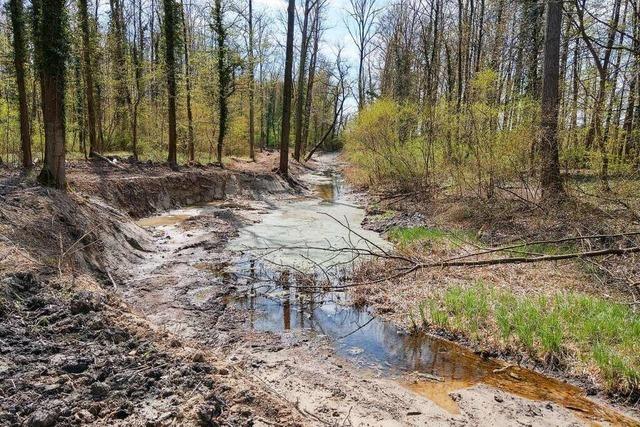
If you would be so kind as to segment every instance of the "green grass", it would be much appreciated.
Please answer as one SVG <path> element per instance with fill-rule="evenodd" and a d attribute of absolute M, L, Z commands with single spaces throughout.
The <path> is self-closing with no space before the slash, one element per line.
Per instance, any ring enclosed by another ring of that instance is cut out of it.
<path fill-rule="evenodd" d="M 564 365 L 580 366 L 597 372 L 606 390 L 626 393 L 637 392 L 640 388 L 640 317 L 630 306 L 602 298 L 574 292 L 559 292 L 551 296 L 518 296 L 509 291 L 491 289 L 480 284 L 467 288 L 453 286 L 440 295 L 420 303 L 421 320 L 425 326 L 432 325 L 464 334 L 480 343 L 491 341 L 503 348 L 515 349 L 540 360 L 559 361 Z"/>
<path fill-rule="evenodd" d="M 400 246 L 407 246 L 419 243 L 433 243 L 456 242 L 456 243 L 471 242 L 478 243 L 478 238 L 474 232 L 467 230 L 445 230 L 438 228 L 434 228 L 419 226 L 417 227 L 393 227 L 388 232 L 388 238 L 394 243 Z"/>

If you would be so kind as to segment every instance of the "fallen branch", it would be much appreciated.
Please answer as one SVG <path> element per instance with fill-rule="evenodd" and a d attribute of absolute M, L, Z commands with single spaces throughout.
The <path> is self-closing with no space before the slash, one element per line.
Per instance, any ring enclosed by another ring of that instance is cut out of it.
<path fill-rule="evenodd" d="M 92 151 L 91 156 L 94 156 L 100 159 L 105 161 L 111 165 L 122 170 L 126 170 L 127 169 L 122 166 L 121 166 L 112 160 L 98 153 Z"/>

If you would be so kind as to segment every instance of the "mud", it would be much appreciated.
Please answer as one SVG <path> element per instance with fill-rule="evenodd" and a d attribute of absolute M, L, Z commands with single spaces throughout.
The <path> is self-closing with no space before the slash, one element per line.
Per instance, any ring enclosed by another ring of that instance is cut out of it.
<path fill-rule="evenodd" d="M 625 421 L 591 409 L 599 407 L 576 391 L 518 368 L 494 372 L 503 366 L 431 337 L 414 338 L 364 311 L 352 308 L 344 294 L 297 291 L 305 276 L 295 271 L 319 264 L 310 247 L 287 254 L 255 253 L 248 245 L 298 242 L 300 247 L 324 244 L 360 244 L 353 233 L 340 227 L 327 228 L 332 216 L 339 216 L 358 228 L 365 213 L 357 207 L 357 198 L 340 186 L 332 157 L 312 171 L 297 169 L 297 177 L 309 191 L 294 191 L 274 175 L 254 165 L 247 171 L 223 171 L 212 168 L 195 168 L 177 173 L 152 168 L 146 178 L 143 170 L 112 171 L 96 175 L 83 170 L 70 176 L 76 192 L 69 197 L 32 187 L 2 194 L 2 253 L 26 253 L 20 262 L 0 263 L 2 268 L 0 390 L 2 397 L 0 423 L 11 425 L 67 425 L 71 424 L 148 425 L 577 425 Z M 346 260 L 330 274 L 346 274 L 354 260 Z M 166 213 L 134 222 L 130 219 L 161 211 Z M 553 395 L 557 389 L 567 390 L 567 401 Z M 291 267 L 284 275 L 276 264 Z"/>
<path fill-rule="evenodd" d="M 144 307 L 147 316 L 172 331 L 208 345 L 224 355 L 235 371 L 261 384 L 304 419 L 304 424 L 403 425 L 547 425 L 615 424 L 636 422 L 586 398 L 579 389 L 520 368 L 505 368 L 503 364 L 482 358 L 452 344 L 427 336 L 411 336 L 362 310 L 352 308 L 341 293 L 315 294 L 296 290 L 295 270 L 306 271 L 312 266 L 328 265 L 315 249 L 323 243 L 334 247 L 359 233 L 368 233 L 358 227 L 365 215 L 352 198 L 344 196 L 333 178 L 317 173 L 302 179 L 312 191 L 308 196 L 282 195 L 268 203 L 257 201 L 250 207 L 237 203 L 231 208 L 209 205 L 188 210 L 194 217 L 184 222 L 165 224 L 162 219 L 150 219 L 151 231 L 162 254 L 152 270 L 145 271 L 145 288 L 132 287 L 125 296 L 137 306 Z M 221 221 L 214 230 L 187 226 L 187 222 L 205 221 L 211 216 Z M 330 216 L 344 218 L 353 225 L 352 231 L 343 232 Z M 279 272 L 284 265 L 289 269 L 288 275 Z M 376 242 L 374 233 L 366 239 Z M 340 215 L 330 215 L 336 208 Z M 285 249 L 273 252 L 277 246 Z"/>

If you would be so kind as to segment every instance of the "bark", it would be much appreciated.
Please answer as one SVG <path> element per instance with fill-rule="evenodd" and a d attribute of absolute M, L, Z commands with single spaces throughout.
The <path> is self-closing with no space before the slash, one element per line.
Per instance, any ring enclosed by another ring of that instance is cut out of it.
<path fill-rule="evenodd" d="M 168 160 L 169 166 L 173 168 L 177 167 L 177 141 L 176 118 L 176 87 L 175 70 L 176 66 L 175 55 L 175 40 L 176 6 L 173 0 L 163 0 L 164 4 L 164 19 L 166 67 L 167 88 L 168 102 Z"/>
<path fill-rule="evenodd" d="M 93 156 L 93 154 L 101 151 L 98 143 L 96 131 L 96 118 L 94 92 L 94 86 L 92 62 L 92 54 L 87 0 L 79 0 L 78 5 L 80 20 L 80 24 L 82 32 L 82 47 L 83 69 L 85 84 L 85 94 L 87 110 L 87 122 L 90 148 L 89 149 L 89 157 Z"/>
<path fill-rule="evenodd" d="M 251 160 L 255 160 L 255 152 L 254 148 L 255 142 L 255 110 L 255 99 L 255 91 L 254 70 L 255 66 L 254 61 L 254 50 L 253 41 L 254 37 L 253 26 L 253 1 L 249 0 L 248 21 L 248 32 L 249 44 L 248 48 L 249 58 L 248 57 L 249 75 L 249 155 Z"/>
<path fill-rule="evenodd" d="M 193 119 L 191 101 L 191 71 L 189 59 L 190 42 L 189 41 L 187 26 L 187 22 L 185 16 L 184 4 L 181 0 L 181 15 L 182 21 L 183 41 L 185 68 L 186 102 L 188 125 L 188 139 L 187 143 L 188 151 L 188 156 L 189 162 L 195 162 L 195 143 L 194 136 Z"/>
<path fill-rule="evenodd" d="M 559 83 L 560 51 L 562 20 L 562 0 L 548 0 L 547 5 L 547 11 L 546 30 L 544 50 L 544 66 L 541 111 L 542 109 L 542 129 L 541 152 L 542 161 L 541 184 L 544 199 L 548 200 L 556 198 L 564 192 L 560 176 L 558 146 Z"/>
<path fill-rule="evenodd" d="M 317 0 L 314 14 L 313 31 L 313 43 L 312 54 L 310 62 L 307 86 L 307 95 L 305 99 L 305 104 L 303 120 L 302 139 L 301 143 L 303 152 L 307 149 L 309 130 L 309 123 L 313 98 L 313 91 L 319 44 L 320 12 L 320 2 Z"/>
<path fill-rule="evenodd" d="M 226 29 L 224 28 L 222 4 L 220 0 L 215 0 L 214 7 L 214 26 L 216 34 L 217 48 L 217 63 L 218 85 L 218 98 L 219 128 L 217 138 L 217 163 L 222 166 L 223 145 L 227 130 L 228 112 L 228 106 L 227 101 L 230 79 L 226 55 Z"/>
<path fill-rule="evenodd" d="M 293 48 L 295 8 L 295 0 L 289 0 L 287 12 L 287 36 L 285 60 L 285 67 L 283 93 L 282 118 L 280 145 L 279 172 L 283 177 L 288 178 L 288 158 L 290 130 L 291 100 L 293 80 L 292 72 L 293 64 Z"/>
<path fill-rule="evenodd" d="M 23 167 L 28 169 L 32 167 L 33 163 L 31 149 L 31 136 L 30 121 L 25 79 L 25 65 L 27 54 L 25 42 L 25 22 L 24 10 L 22 0 L 10 0 L 9 5 L 13 35 L 13 56 L 16 75 L 16 81 L 18 92 L 19 110 L 20 132 L 22 163 Z"/>
<path fill-rule="evenodd" d="M 63 190 L 66 188 L 65 163 L 65 144 L 66 140 L 65 117 L 65 83 L 66 61 L 68 53 L 65 0 L 35 0 L 33 3 L 35 44 L 41 89 L 41 103 L 43 119 L 45 143 L 44 165 L 38 178 L 42 184 Z"/>
<path fill-rule="evenodd" d="M 295 128 L 294 155 L 295 160 L 300 161 L 302 142 L 302 135 L 303 113 L 305 93 L 304 92 L 304 85 L 306 73 L 308 46 L 309 42 L 308 33 L 308 25 L 310 10 L 311 0 L 305 0 L 303 23 L 301 36 L 300 57 L 298 68 L 298 75 L 296 97 Z"/>

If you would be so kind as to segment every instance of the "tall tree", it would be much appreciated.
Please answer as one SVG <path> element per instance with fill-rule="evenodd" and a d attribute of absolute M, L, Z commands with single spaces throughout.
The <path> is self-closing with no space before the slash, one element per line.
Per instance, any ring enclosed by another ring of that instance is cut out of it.
<path fill-rule="evenodd" d="M 320 14 L 322 2 L 317 0 L 315 7 L 313 27 L 312 33 L 313 43 L 309 68 L 308 80 L 307 84 L 304 114 L 302 128 L 302 139 L 301 143 L 303 151 L 307 149 L 310 122 L 309 124 L 313 97 L 313 91 L 318 53 L 320 34 Z"/>
<path fill-rule="evenodd" d="M 65 142 L 66 138 L 65 119 L 65 83 L 66 61 L 68 54 L 67 29 L 67 18 L 65 4 L 65 0 L 34 0 L 32 4 L 33 12 L 33 32 L 37 66 L 40 79 L 42 115 L 44 127 L 45 145 L 44 163 L 38 179 L 42 184 L 64 190 L 66 186 L 65 163 Z"/>
<path fill-rule="evenodd" d="M 544 199 L 549 200 L 556 198 L 564 192 L 560 175 L 558 140 L 559 91 L 560 71 L 560 52 L 562 21 L 562 0 L 547 0 L 547 7 L 546 30 L 544 44 L 544 63 L 541 107 L 542 111 L 541 166 L 541 185 Z"/>
<path fill-rule="evenodd" d="M 231 72 L 228 62 L 226 41 L 227 43 L 227 33 L 224 24 L 224 12 L 221 0 L 215 0 L 213 12 L 213 25 L 216 36 L 217 48 L 217 55 L 218 95 L 218 119 L 219 125 L 217 139 L 217 161 L 220 166 L 223 165 L 222 161 L 223 145 L 228 126 L 228 98 L 230 94 Z"/>
<path fill-rule="evenodd" d="M 376 20 L 380 10 L 376 8 L 375 0 L 350 0 L 350 8 L 348 11 L 349 15 L 355 23 L 355 29 L 353 29 L 347 24 L 347 28 L 352 39 L 358 50 L 358 111 L 363 109 L 366 101 L 365 92 L 366 83 L 365 80 L 365 71 L 364 67 L 365 61 L 370 52 L 369 46 L 375 35 L 375 30 Z"/>
<path fill-rule="evenodd" d="M 248 0 L 248 43 L 249 93 L 249 155 L 251 160 L 255 160 L 255 121 L 254 117 L 255 113 L 255 82 L 254 73 L 255 69 L 254 48 L 253 10 L 253 0 Z"/>
<path fill-rule="evenodd" d="M 303 14 L 303 21 L 300 46 L 300 56 L 298 68 L 298 76 L 296 96 L 295 128 L 294 151 L 294 156 L 295 160 L 300 161 L 302 142 L 303 109 L 305 96 L 304 87 L 306 72 L 308 47 L 309 43 L 308 30 L 309 17 L 312 5 L 312 0 L 305 0 Z"/>
<path fill-rule="evenodd" d="M 20 130 L 22 161 L 23 168 L 31 168 L 33 165 L 31 149 L 31 139 L 30 122 L 27 97 L 25 82 L 25 64 L 27 55 L 25 37 L 25 20 L 22 0 L 9 0 L 9 6 L 13 35 L 13 55 L 18 93 L 19 108 Z"/>
<path fill-rule="evenodd" d="M 126 55 L 126 26 L 124 12 L 124 0 L 110 0 L 110 14 L 111 48 L 114 61 L 113 65 L 115 85 L 115 124 L 118 128 L 117 137 L 117 142 L 123 149 L 125 144 L 127 136 L 129 122 L 127 118 L 127 112 L 130 111 L 131 98 L 127 81 L 128 73 Z"/>
<path fill-rule="evenodd" d="M 282 119 L 281 130 L 280 149 L 279 172 L 283 177 L 288 178 L 288 159 L 290 131 L 291 99 L 293 80 L 293 51 L 295 16 L 295 0 L 289 0 L 287 12 L 287 32 L 285 62 L 284 84 L 283 91 Z"/>
<path fill-rule="evenodd" d="M 192 109 L 191 102 L 191 69 L 189 59 L 189 55 L 190 45 L 187 22 L 185 18 L 185 8 L 184 4 L 181 0 L 181 12 L 182 24 L 183 44 L 184 54 L 185 70 L 186 102 L 188 126 L 188 141 L 187 145 L 188 151 L 188 158 L 190 162 L 195 162 L 195 146 Z"/>
<path fill-rule="evenodd" d="M 594 43 L 594 41 L 587 32 L 587 24 L 585 21 L 585 0 L 575 0 L 578 32 L 579 31 L 595 63 L 598 74 L 598 82 L 590 125 L 586 136 L 585 143 L 586 148 L 592 147 L 595 143 L 601 154 L 601 169 L 600 174 L 603 187 L 605 190 L 609 190 L 608 175 L 608 165 L 609 161 L 606 143 L 603 137 L 602 126 L 602 118 L 607 86 L 610 81 L 610 72 L 609 67 L 612 55 L 620 17 L 621 0 L 614 0 L 613 4 L 612 15 L 608 28 L 607 43 L 603 46 L 599 43 Z M 604 52 L 602 58 L 597 46 L 602 46 Z"/>
<path fill-rule="evenodd" d="M 163 0 L 164 4 L 164 22 L 165 40 L 166 70 L 168 101 L 168 115 L 169 139 L 168 160 L 169 166 L 173 168 L 177 167 L 177 141 L 176 118 L 176 81 L 175 70 L 176 66 L 175 51 L 176 12 L 176 6 L 174 0 Z"/>
<path fill-rule="evenodd" d="M 92 51 L 89 22 L 87 0 L 78 0 L 78 7 L 80 22 L 82 33 L 82 49 L 83 65 L 85 88 L 85 94 L 87 110 L 87 120 L 90 148 L 89 152 L 90 156 L 101 151 L 98 142 L 96 132 L 96 119 L 94 95 L 94 84 L 92 62 Z"/>

